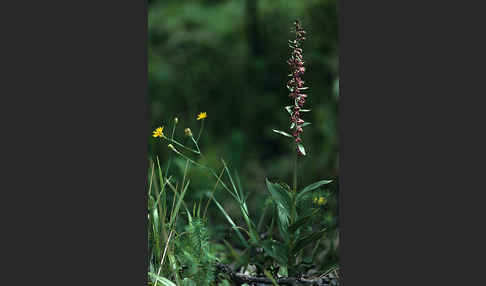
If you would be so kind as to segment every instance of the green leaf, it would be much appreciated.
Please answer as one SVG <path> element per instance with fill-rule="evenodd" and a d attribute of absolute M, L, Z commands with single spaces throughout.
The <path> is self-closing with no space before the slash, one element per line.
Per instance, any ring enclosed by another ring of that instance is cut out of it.
<path fill-rule="evenodd" d="M 246 199 L 243 193 L 240 182 L 239 183 L 239 178 L 236 174 L 236 178 L 239 186 L 239 189 L 237 189 L 232 177 L 226 164 L 224 160 L 222 158 L 221 160 L 224 166 L 226 172 L 229 178 L 238 201 L 240 209 L 247 225 L 250 233 L 250 236 L 255 244 L 258 240 L 258 235 L 255 235 L 254 230 L 255 226 L 253 222 L 250 218 L 249 212 L 245 201 Z"/>
<path fill-rule="evenodd" d="M 288 251 L 288 247 L 285 245 L 277 242 L 273 244 L 273 248 L 276 255 L 279 259 L 281 265 L 286 265 L 287 263 Z"/>
<path fill-rule="evenodd" d="M 275 241 L 270 241 L 268 240 L 261 243 L 262 247 L 266 253 L 277 261 L 281 266 L 287 265 L 287 252 L 284 246 L 279 243 Z"/>
<path fill-rule="evenodd" d="M 295 254 L 296 253 L 305 247 L 318 240 L 322 237 L 326 230 L 327 229 L 323 229 L 323 230 L 316 232 L 302 238 L 296 242 L 292 250 L 291 249 L 291 254 Z"/>
<path fill-rule="evenodd" d="M 231 286 L 229 282 L 226 280 L 221 281 L 218 285 L 219 286 Z"/>
<path fill-rule="evenodd" d="M 300 126 L 304 127 L 312 124 L 309 122 L 305 122 Z"/>
<path fill-rule="evenodd" d="M 290 109 L 294 106 L 285 106 L 285 108 L 290 115 L 292 115 L 292 109 Z"/>
<path fill-rule="evenodd" d="M 296 198 L 297 202 L 298 202 L 304 197 L 306 193 L 316 189 L 323 185 L 328 184 L 332 182 L 332 180 L 323 180 L 316 182 L 307 186 L 299 192 Z"/>
<path fill-rule="evenodd" d="M 237 262 L 242 263 L 242 256 L 238 254 L 230 244 L 224 239 L 223 238 L 223 242 L 228 249 L 229 249 L 230 253 Z"/>
<path fill-rule="evenodd" d="M 155 238 L 154 237 L 155 245 L 155 250 L 158 254 L 161 250 L 160 240 L 159 238 L 161 235 L 161 231 L 159 228 L 159 220 L 157 208 L 153 208 L 151 216 L 152 223 L 151 224 L 153 233 Z"/>
<path fill-rule="evenodd" d="M 271 194 L 273 199 L 278 203 L 276 204 L 280 204 L 284 207 L 289 209 L 290 207 L 291 199 L 291 195 L 284 187 L 279 184 L 270 182 L 266 177 L 266 182 L 267 188 Z"/>
<path fill-rule="evenodd" d="M 289 226 L 288 230 L 290 233 L 294 232 L 300 227 L 304 225 L 318 212 L 317 210 L 313 210 L 311 214 L 306 216 L 299 219 Z"/>
<path fill-rule="evenodd" d="M 183 286 L 197 286 L 194 281 L 186 277 L 186 278 L 183 279 Z"/>
<path fill-rule="evenodd" d="M 244 238 L 243 236 L 234 222 L 224 209 L 214 197 L 214 196 L 210 195 L 213 199 L 213 200 L 217 206 L 226 218 L 231 225 L 233 230 L 236 232 L 243 245 L 248 248 L 249 246 L 247 242 Z"/>
<path fill-rule="evenodd" d="M 258 223 L 256 231 L 259 232 L 262 230 L 263 222 L 264 222 L 265 214 L 268 208 L 268 206 L 266 203 L 264 207 Z"/>
<path fill-rule="evenodd" d="M 304 146 L 302 144 L 298 144 L 298 148 L 299 150 L 302 154 L 303 155 L 304 155 L 305 157 L 306 153 Z"/>
<path fill-rule="evenodd" d="M 151 272 L 147 273 L 153 278 L 159 282 L 164 286 L 178 286 L 171 281 L 164 277 L 160 276 L 159 276 L 156 274 Z"/>
<path fill-rule="evenodd" d="M 281 206 L 282 205 L 277 204 L 277 209 L 279 221 L 279 223 L 283 230 L 288 226 L 289 222 L 290 214 L 288 210 Z"/>
<path fill-rule="evenodd" d="M 179 210 L 184 197 L 189 185 L 190 181 L 188 180 L 180 196 L 179 197 L 174 210 L 173 215 L 170 219 L 169 226 L 169 228 L 172 228 L 174 225 L 175 219 L 178 215 Z"/>
<path fill-rule="evenodd" d="M 289 134 L 283 131 L 274 129 L 272 130 L 277 133 L 285 136 L 288 137 L 292 138 L 292 135 Z"/>
<path fill-rule="evenodd" d="M 289 192 L 282 187 L 278 184 L 272 183 L 266 179 L 267 188 L 271 194 L 271 195 L 277 206 L 277 209 L 280 223 L 284 228 L 288 225 L 290 214 L 289 212 L 291 208 L 291 198 Z"/>
<path fill-rule="evenodd" d="M 339 78 L 337 78 L 334 82 L 333 89 L 333 93 L 336 98 L 339 98 Z"/>
<path fill-rule="evenodd" d="M 304 217 L 309 216 L 311 215 L 315 217 L 318 213 L 320 210 L 318 208 L 310 207 L 306 206 L 302 208 L 299 212 L 300 217 Z M 316 213 L 314 213 L 315 211 Z"/>
<path fill-rule="evenodd" d="M 265 269 L 264 272 L 265 276 L 267 276 L 272 282 L 273 286 L 279 286 L 279 283 L 278 285 L 275 279 L 268 270 Z"/>

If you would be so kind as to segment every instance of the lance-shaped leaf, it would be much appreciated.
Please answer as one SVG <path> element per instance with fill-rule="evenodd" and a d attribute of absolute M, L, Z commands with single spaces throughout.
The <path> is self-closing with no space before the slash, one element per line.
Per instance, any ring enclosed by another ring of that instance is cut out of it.
<path fill-rule="evenodd" d="M 272 183 L 266 179 L 267 188 L 271 194 L 271 195 L 277 206 L 277 208 L 280 224 L 285 228 L 288 224 L 290 215 L 291 203 L 291 198 L 289 193 L 283 188 L 278 184 Z"/>
<path fill-rule="evenodd" d="M 233 230 L 235 231 L 240 240 L 243 244 L 244 246 L 248 248 L 249 246 L 248 242 L 246 241 L 235 223 L 234 222 L 217 200 L 213 197 L 215 196 L 210 195 L 217 206 L 226 218 L 231 225 Z"/>
<path fill-rule="evenodd" d="M 195 282 L 192 280 L 186 277 L 187 278 L 184 278 L 183 282 L 183 286 L 197 286 Z"/>
<path fill-rule="evenodd" d="M 312 124 L 309 122 L 305 122 L 300 126 L 304 127 Z"/>
<path fill-rule="evenodd" d="M 292 135 L 289 134 L 283 131 L 274 129 L 272 130 L 277 133 L 285 136 L 288 137 L 292 138 Z"/>
<path fill-rule="evenodd" d="M 154 279 L 156 280 L 164 286 L 177 286 L 176 284 L 164 277 L 163 277 L 151 272 L 147 273 Z"/>
<path fill-rule="evenodd" d="M 306 154 L 306 152 L 304 146 L 302 144 L 298 144 L 298 148 L 301 153 L 301 154 L 305 156 Z"/>
<path fill-rule="evenodd" d="M 288 230 L 290 233 L 294 232 L 299 228 L 307 223 L 310 219 L 316 215 L 318 211 L 316 210 L 312 210 L 312 213 L 303 217 L 300 218 L 295 222 L 289 226 Z"/>
<path fill-rule="evenodd" d="M 323 180 L 316 182 L 307 186 L 299 192 L 296 198 L 297 202 L 299 202 L 306 194 L 307 193 L 318 188 L 323 185 L 328 184 L 332 182 L 332 180 Z"/>
<path fill-rule="evenodd" d="M 316 232 L 304 237 L 297 241 L 297 242 L 294 246 L 291 251 L 291 254 L 295 254 L 296 253 L 305 247 L 320 239 L 324 234 L 326 230 L 327 229 L 323 229 L 323 230 Z"/>
<path fill-rule="evenodd" d="M 292 115 L 292 106 L 285 106 L 285 108 L 288 113 Z"/>
<path fill-rule="evenodd" d="M 288 252 L 285 246 L 275 241 L 274 242 L 266 240 L 268 241 L 262 241 L 261 245 L 264 250 L 268 255 L 272 257 L 280 264 L 284 266 L 287 265 L 287 252 Z"/>

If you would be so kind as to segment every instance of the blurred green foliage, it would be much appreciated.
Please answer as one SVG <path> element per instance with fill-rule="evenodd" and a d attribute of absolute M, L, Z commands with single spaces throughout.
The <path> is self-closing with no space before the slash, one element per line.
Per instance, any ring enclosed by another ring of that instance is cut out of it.
<path fill-rule="evenodd" d="M 261 198 L 266 196 L 265 177 L 275 181 L 281 180 L 291 185 L 293 154 L 288 140 L 272 131 L 272 129 L 288 130 L 290 119 L 283 107 L 291 103 L 285 84 L 288 79 L 289 67 L 285 62 L 291 53 L 286 42 L 294 37 L 290 32 L 294 19 L 299 19 L 309 35 L 303 46 L 303 56 L 306 63 L 305 81 L 310 88 L 306 107 L 313 110 L 303 115 L 303 119 L 313 124 L 304 128 L 303 141 L 308 155 L 301 160 L 299 172 L 299 186 L 304 186 L 321 179 L 331 179 L 335 181 L 329 187 L 332 194 L 328 202 L 325 215 L 330 226 L 329 240 L 326 244 L 330 263 L 337 261 L 336 242 L 338 226 L 339 136 L 339 1 L 333 0 L 149 0 L 148 45 L 149 123 L 147 136 L 159 125 L 166 126 L 165 132 L 171 133 L 174 116 L 180 118 L 175 137 L 184 138 L 184 127 L 190 127 L 197 135 L 200 121 L 195 120 L 197 113 L 206 111 L 208 116 L 200 143 L 201 150 L 205 154 L 204 163 L 213 166 L 215 170 L 221 170 L 220 158 L 224 158 L 233 172 L 237 172 L 243 189 L 249 194 L 248 203 L 250 209 L 257 210 L 263 207 L 264 202 Z M 205 172 L 191 171 L 191 190 L 186 197 L 196 200 L 213 187 L 215 182 Z M 165 163 L 171 154 L 165 142 L 149 137 L 149 156 L 153 159 L 156 155 Z M 212 233 L 217 236 L 219 228 L 227 227 L 226 222 L 213 204 L 210 212 L 213 223 Z M 222 202 L 229 213 L 237 213 L 237 207 L 222 191 L 214 195 Z M 174 167 L 179 165 L 182 173 L 185 164 L 174 158 Z"/>

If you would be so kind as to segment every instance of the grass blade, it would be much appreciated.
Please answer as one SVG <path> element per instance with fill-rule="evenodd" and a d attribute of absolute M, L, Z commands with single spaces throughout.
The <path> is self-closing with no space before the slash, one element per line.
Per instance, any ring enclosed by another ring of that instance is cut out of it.
<path fill-rule="evenodd" d="M 154 279 L 158 282 L 164 286 L 177 286 L 176 284 L 164 277 L 163 277 L 151 272 L 147 273 Z"/>
<path fill-rule="evenodd" d="M 234 222 L 224 209 L 214 197 L 213 198 L 213 199 L 215 203 L 228 221 L 231 225 L 233 229 L 237 234 L 244 246 L 248 248 L 249 246 L 247 242 L 244 238 L 243 236 Z"/>

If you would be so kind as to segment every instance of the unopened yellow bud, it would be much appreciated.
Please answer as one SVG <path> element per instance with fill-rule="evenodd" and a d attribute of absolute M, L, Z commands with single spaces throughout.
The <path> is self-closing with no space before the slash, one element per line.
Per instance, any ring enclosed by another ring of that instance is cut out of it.
<path fill-rule="evenodd" d="M 177 124 L 178 122 L 178 118 L 176 116 L 174 119 L 174 123 Z"/>
<path fill-rule="evenodd" d="M 185 130 L 184 131 L 186 136 L 192 137 L 193 136 L 192 132 L 190 128 L 185 128 Z"/>
<path fill-rule="evenodd" d="M 176 151 L 175 147 L 171 144 L 168 144 L 169 149 L 170 149 L 176 152 Z"/>

